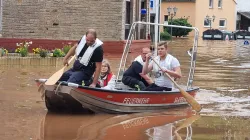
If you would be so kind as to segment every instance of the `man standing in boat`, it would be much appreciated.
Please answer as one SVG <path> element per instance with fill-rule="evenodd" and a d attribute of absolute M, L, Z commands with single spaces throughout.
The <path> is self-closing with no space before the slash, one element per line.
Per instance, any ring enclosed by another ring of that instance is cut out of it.
<path fill-rule="evenodd" d="M 164 73 L 164 72 L 168 73 L 171 77 L 177 78 L 181 78 L 181 73 L 180 64 L 178 60 L 173 56 L 169 54 L 168 55 L 167 49 L 168 47 L 167 42 L 160 42 L 158 45 L 157 50 L 158 56 L 155 58 L 154 59 L 164 71 L 165 72 L 161 71 L 161 70 L 154 61 L 149 62 L 150 59 L 152 54 L 150 53 L 149 52 L 146 56 L 146 61 L 144 65 L 143 66 L 142 74 L 145 75 L 149 72 L 152 71 L 155 78 L 154 81 L 156 83 L 153 83 L 144 90 L 149 91 L 171 91 L 173 87 L 173 83 L 172 82 Z"/>
<path fill-rule="evenodd" d="M 96 87 L 100 73 L 101 69 L 101 66 L 103 58 L 103 47 L 102 49 L 103 42 L 97 38 L 97 34 L 95 30 L 93 29 L 89 29 L 79 42 L 71 48 L 63 60 L 63 65 L 69 65 L 68 62 L 68 58 L 69 60 L 70 56 L 76 55 L 76 59 L 74 63 L 72 68 L 65 72 L 61 78 L 60 77 L 60 81 L 65 81 L 82 85 L 82 81 L 86 85 L 93 88 Z M 90 81 L 91 78 L 94 73 L 94 77 L 92 83 Z"/>
<path fill-rule="evenodd" d="M 124 72 L 122 80 L 123 84 L 127 85 L 132 88 L 137 88 L 139 90 L 144 90 L 148 85 L 148 84 L 140 75 L 141 71 L 142 73 L 142 68 L 146 60 L 146 54 L 150 53 L 150 49 L 146 47 L 144 47 L 143 49 L 142 47 L 141 55 L 140 55 L 137 57 L 135 59 L 132 63 L 130 67 Z"/>

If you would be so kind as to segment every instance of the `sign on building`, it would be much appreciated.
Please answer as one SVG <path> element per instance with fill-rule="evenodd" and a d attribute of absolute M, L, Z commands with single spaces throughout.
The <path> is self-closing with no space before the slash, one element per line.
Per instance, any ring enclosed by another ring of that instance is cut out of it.
<path fill-rule="evenodd" d="M 155 14 L 156 12 L 156 4 L 155 6 L 156 0 L 150 0 L 150 14 Z"/>

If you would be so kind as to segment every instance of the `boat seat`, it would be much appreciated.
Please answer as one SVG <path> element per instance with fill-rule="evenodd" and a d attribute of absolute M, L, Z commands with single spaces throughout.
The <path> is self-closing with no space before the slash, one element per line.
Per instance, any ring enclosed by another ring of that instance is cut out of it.
<path fill-rule="evenodd" d="M 133 88 L 132 88 L 128 86 L 123 84 L 122 82 L 118 81 L 116 84 L 115 88 L 113 89 L 120 90 L 127 90 L 132 91 L 130 90 L 134 91 L 137 89 Z"/>

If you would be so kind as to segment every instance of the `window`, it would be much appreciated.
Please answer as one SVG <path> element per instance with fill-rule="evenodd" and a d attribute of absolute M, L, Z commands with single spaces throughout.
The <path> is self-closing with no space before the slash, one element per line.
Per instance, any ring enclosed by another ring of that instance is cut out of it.
<path fill-rule="evenodd" d="M 164 24 L 168 24 L 168 15 L 164 15 Z"/>
<path fill-rule="evenodd" d="M 209 19 L 208 21 L 205 17 L 204 22 L 204 27 L 210 27 L 210 24 Z"/>
<path fill-rule="evenodd" d="M 213 0 L 209 0 L 209 8 L 213 8 Z"/>
<path fill-rule="evenodd" d="M 218 8 L 222 8 L 222 0 L 218 0 Z"/>
<path fill-rule="evenodd" d="M 130 2 L 128 1 L 126 1 L 126 19 L 125 23 L 128 24 L 132 23 L 130 21 L 130 9 L 131 11 Z"/>
<path fill-rule="evenodd" d="M 219 27 L 225 28 L 226 26 L 226 19 L 220 19 L 219 22 Z"/>
<path fill-rule="evenodd" d="M 164 15 L 164 21 L 168 21 L 168 15 Z"/>
<path fill-rule="evenodd" d="M 145 6 L 145 2 L 141 2 L 141 9 L 145 9 L 146 7 Z"/>
<path fill-rule="evenodd" d="M 129 0 L 126 0 L 126 12 L 125 27 L 125 39 L 127 39 L 129 34 L 131 21 L 131 14 L 130 13 L 131 9 L 131 5 L 129 4 L 131 4 Z"/>

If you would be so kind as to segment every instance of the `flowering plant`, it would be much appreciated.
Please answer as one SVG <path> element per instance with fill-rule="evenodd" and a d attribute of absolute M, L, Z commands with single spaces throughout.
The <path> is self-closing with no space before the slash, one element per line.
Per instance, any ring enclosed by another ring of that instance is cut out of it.
<path fill-rule="evenodd" d="M 48 50 L 44 49 L 40 49 L 39 51 L 39 55 L 42 57 L 46 57 L 48 53 Z"/>
<path fill-rule="evenodd" d="M 62 50 L 57 48 L 58 49 L 53 50 L 53 56 L 56 57 L 61 57 L 65 56 L 65 54 Z"/>
<path fill-rule="evenodd" d="M 16 53 L 20 53 L 22 57 L 24 57 L 28 55 L 28 48 L 32 43 L 32 41 L 28 42 L 29 41 L 25 41 L 21 43 L 16 43 L 17 48 L 18 47 L 15 51 Z"/>
<path fill-rule="evenodd" d="M 66 55 L 68 52 L 72 47 L 73 46 L 71 42 L 68 43 L 64 45 L 63 43 L 63 51 Z"/>
<path fill-rule="evenodd" d="M 0 56 L 2 56 L 6 54 L 8 54 L 8 50 L 3 48 L 0 48 Z"/>
<path fill-rule="evenodd" d="M 33 48 L 32 50 L 34 54 L 39 54 L 41 50 L 41 48 Z"/>

